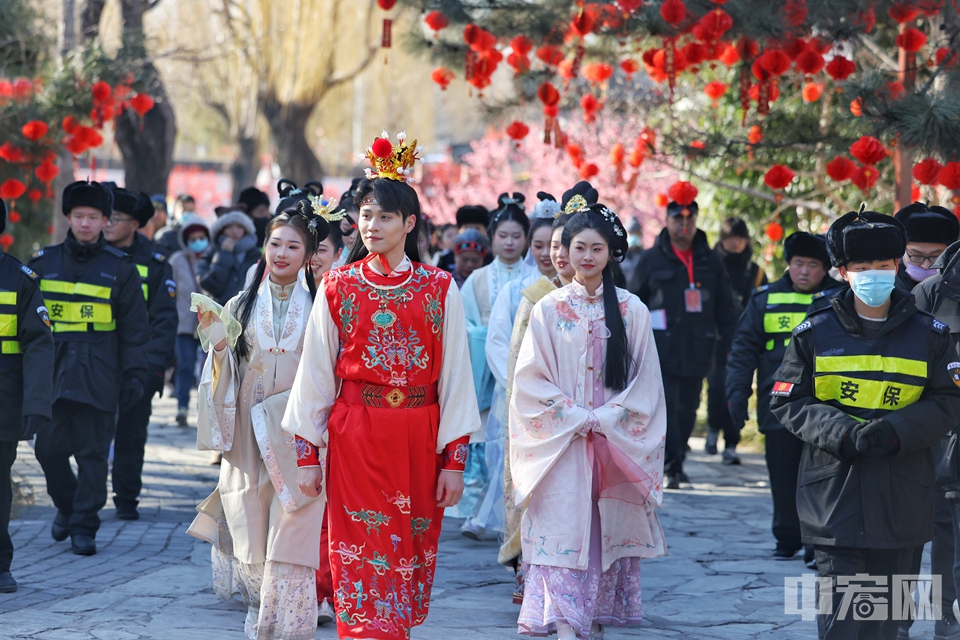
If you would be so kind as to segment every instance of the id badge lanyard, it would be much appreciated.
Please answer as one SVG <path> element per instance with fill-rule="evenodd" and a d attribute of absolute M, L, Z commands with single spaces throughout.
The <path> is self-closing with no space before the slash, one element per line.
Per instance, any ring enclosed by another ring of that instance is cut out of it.
<path fill-rule="evenodd" d="M 694 276 L 694 260 L 692 251 L 687 254 L 681 254 L 681 252 L 675 250 L 675 253 L 687 269 L 689 284 L 688 288 L 684 291 L 685 309 L 687 313 L 697 313 L 702 312 L 702 301 L 700 289 L 697 287 Z"/>

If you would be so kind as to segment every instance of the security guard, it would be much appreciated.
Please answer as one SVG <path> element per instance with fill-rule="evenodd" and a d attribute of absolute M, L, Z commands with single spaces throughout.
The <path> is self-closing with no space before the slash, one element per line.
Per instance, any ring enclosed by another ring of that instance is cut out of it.
<path fill-rule="evenodd" d="M 145 355 L 148 333 L 147 313 L 139 275 L 130 257 L 108 245 L 101 231 L 113 210 L 113 192 L 96 182 L 74 182 L 64 190 L 62 210 L 70 228 L 64 243 L 39 250 L 29 265 L 41 278 L 40 285 L 49 313 L 56 345 L 54 371 L 52 425 L 37 436 L 36 455 L 46 475 L 47 489 L 58 511 L 50 532 L 57 542 L 71 535 L 73 552 L 79 555 L 96 554 L 95 536 L 101 522 L 98 513 L 106 502 L 109 447 L 115 433 L 116 411 L 132 408 L 144 393 L 146 377 Z M 73 455 L 80 473 L 75 477 L 69 459 Z"/>
<path fill-rule="evenodd" d="M 143 396 L 135 405 L 119 414 L 115 439 L 112 475 L 116 516 L 123 520 L 135 520 L 139 518 L 137 507 L 142 485 L 142 470 L 153 396 L 158 393 L 162 394 L 165 372 L 174 358 L 176 334 L 179 319 L 176 304 L 176 289 L 171 266 L 151 241 L 137 231 L 154 216 L 154 208 L 147 194 L 137 194 L 110 183 L 103 183 L 114 192 L 114 210 L 103 231 L 108 244 L 132 257 L 140 276 L 149 318 L 150 335 L 146 350 L 147 381 Z"/>
<path fill-rule="evenodd" d="M 774 559 L 785 560 L 792 558 L 802 545 L 796 502 L 797 477 L 803 442 L 782 426 L 769 411 L 769 393 L 773 386 L 775 372 L 780 365 L 790 340 L 792 330 L 805 319 L 807 310 L 815 293 L 840 285 L 827 274 L 830 262 L 824 238 L 803 232 L 796 232 L 784 240 L 784 257 L 788 265 L 788 271 L 776 282 L 755 289 L 740 319 L 727 365 L 726 394 L 730 414 L 736 429 L 742 429 L 748 415 L 748 401 L 752 393 L 754 372 L 757 371 L 757 418 L 759 429 L 765 436 L 765 453 L 774 505 L 772 530 L 776 541 Z M 813 562 L 813 550 L 810 546 L 805 554 L 805 562 Z"/>
<path fill-rule="evenodd" d="M 814 545 L 819 576 L 832 586 L 832 594 L 821 593 L 820 601 L 832 602 L 832 610 L 817 611 L 820 639 L 855 638 L 895 639 L 901 611 L 894 609 L 894 595 L 904 591 L 897 577 L 910 573 L 913 550 L 933 538 L 935 466 L 931 446 L 960 421 L 960 369 L 946 325 L 916 307 L 912 297 L 894 289 L 897 267 L 906 247 L 904 227 L 892 217 L 862 209 L 835 220 L 826 239 L 833 264 L 850 286 L 831 296 L 829 306 L 810 312 L 806 320 L 796 327 L 771 391 L 771 410 L 776 418 L 805 443 L 799 472 L 797 498 L 803 543 Z"/>
<path fill-rule="evenodd" d="M 54 344 L 49 321 L 36 274 L 13 257 L 0 252 L 0 593 L 16 592 L 18 586 L 10 571 L 14 548 L 8 530 L 12 501 L 11 469 L 16 457 L 18 440 L 27 440 L 49 423 L 52 403 Z M 0 234 L 5 230 L 7 209 L 0 198 Z"/>
<path fill-rule="evenodd" d="M 933 265 L 948 246 L 960 238 L 960 221 L 952 211 L 943 207 L 919 202 L 915 202 L 899 210 L 894 217 L 904 225 L 907 239 L 906 249 L 897 276 L 897 287 L 906 292 L 911 292 L 920 283 L 938 273 Z"/>

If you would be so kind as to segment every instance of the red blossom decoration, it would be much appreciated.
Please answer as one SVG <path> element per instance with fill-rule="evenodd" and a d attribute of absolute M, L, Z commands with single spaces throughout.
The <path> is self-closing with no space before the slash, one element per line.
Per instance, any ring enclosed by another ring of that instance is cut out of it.
<path fill-rule="evenodd" d="M 831 161 L 826 166 L 826 171 L 829 177 L 835 181 L 840 182 L 848 180 L 852 175 L 856 171 L 857 167 L 855 163 L 847 158 L 842 156 L 838 156 Z"/>
<path fill-rule="evenodd" d="M 938 161 L 932 158 L 929 158 L 917 163 L 912 170 L 912 174 L 915 179 L 922 184 L 927 185 L 935 185 L 937 182 L 938 174 L 942 167 Z"/>
<path fill-rule="evenodd" d="M 695 186 L 688 182 L 682 181 L 678 181 L 669 187 L 668 194 L 671 200 L 682 206 L 686 206 L 692 203 L 698 194 L 698 190 Z"/>
<path fill-rule="evenodd" d="M 766 173 L 764 177 L 764 183 L 772 189 L 777 190 L 782 189 L 789 185 L 795 177 L 795 173 L 786 165 L 778 164 L 770 168 Z"/>
<path fill-rule="evenodd" d="M 870 136 L 863 136 L 856 142 L 851 145 L 850 150 L 851 155 L 863 164 L 868 165 L 874 165 L 884 159 L 888 154 L 886 149 L 880 141 L 874 137 Z"/>

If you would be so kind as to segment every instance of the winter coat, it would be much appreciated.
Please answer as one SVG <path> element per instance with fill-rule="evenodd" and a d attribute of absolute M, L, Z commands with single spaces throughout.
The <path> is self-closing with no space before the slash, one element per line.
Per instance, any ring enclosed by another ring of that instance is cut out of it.
<path fill-rule="evenodd" d="M 176 304 L 178 316 L 177 335 L 184 335 L 197 336 L 198 319 L 196 313 L 190 310 L 192 294 L 201 292 L 197 277 L 197 266 L 201 258 L 187 247 L 183 235 L 183 230 L 190 227 L 203 226 L 206 230 L 207 226 L 199 217 L 190 216 L 181 228 L 179 235 L 180 249 L 171 256 L 169 261 L 173 272 L 173 278 L 176 284 Z"/>
<path fill-rule="evenodd" d="M 199 286 L 223 306 L 243 288 L 247 272 L 260 258 L 260 248 L 257 243 L 255 227 L 252 220 L 244 213 L 235 210 L 216 219 L 211 229 L 212 246 L 197 264 L 196 268 Z M 231 251 L 222 249 L 224 238 L 222 231 L 230 224 L 238 224 L 244 228 L 246 235 L 237 242 Z"/>
<path fill-rule="evenodd" d="M 713 249 L 720 257 L 729 278 L 732 293 L 739 306 L 739 313 L 744 310 L 754 290 L 759 287 L 768 283 L 766 275 L 752 259 L 752 248 L 748 245 L 744 251 L 738 254 L 730 253 L 724 248 L 722 243 L 718 242 Z"/>
<path fill-rule="evenodd" d="M 738 313 L 726 273 L 719 256 L 709 247 L 705 233 L 698 230 L 693 241 L 694 279 L 701 292 L 702 312 L 686 312 L 685 293 L 690 285 L 687 269 L 673 251 L 668 232 L 664 229 L 652 247 L 641 254 L 629 288 L 645 303 L 655 317 L 657 310 L 664 310 L 666 318 L 665 328 L 658 328 L 657 322 L 652 323 L 663 374 L 690 377 L 705 377 L 713 367 L 715 354 L 719 347 L 720 357 L 725 358 L 735 330 Z"/>

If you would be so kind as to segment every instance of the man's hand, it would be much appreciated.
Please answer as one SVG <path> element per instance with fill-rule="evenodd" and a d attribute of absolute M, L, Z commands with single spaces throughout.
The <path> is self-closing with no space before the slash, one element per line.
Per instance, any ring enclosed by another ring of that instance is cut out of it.
<path fill-rule="evenodd" d="M 877 419 L 865 424 L 856 436 L 856 447 L 858 452 L 873 456 L 880 456 L 895 453 L 899 450 L 899 442 L 895 430 L 889 422 L 883 419 Z"/>
<path fill-rule="evenodd" d="M 303 467 L 298 469 L 297 474 L 297 481 L 301 492 L 305 495 L 312 498 L 318 497 L 322 491 L 323 487 L 323 473 L 321 467 Z"/>
<path fill-rule="evenodd" d="M 438 481 L 436 496 L 438 503 L 438 507 L 442 508 L 455 506 L 461 499 L 464 489 L 463 473 L 455 471 L 441 470 Z"/>

